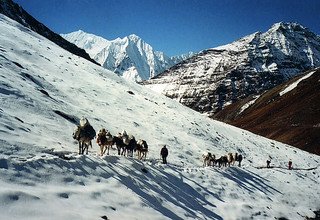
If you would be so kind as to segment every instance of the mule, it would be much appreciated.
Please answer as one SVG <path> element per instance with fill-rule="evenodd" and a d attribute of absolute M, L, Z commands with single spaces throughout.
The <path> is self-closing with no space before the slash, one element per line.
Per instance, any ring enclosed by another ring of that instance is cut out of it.
<path fill-rule="evenodd" d="M 215 164 L 215 155 L 210 153 L 211 152 L 207 152 L 202 155 L 203 159 L 203 165 L 204 167 L 209 166 L 214 166 Z"/>
<path fill-rule="evenodd" d="M 145 160 L 147 155 L 148 149 L 148 145 L 146 141 L 141 139 L 139 139 L 139 141 L 137 142 L 136 149 L 137 153 L 137 157 L 140 161 L 141 160 L 144 158 Z"/>
<path fill-rule="evenodd" d="M 118 151 L 118 155 L 121 155 L 129 157 L 129 156 L 133 157 L 133 151 L 136 149 L 137 143 L 133 135 L 127 135 L 126 131 L 124 130 L 122 133 L 118 133 L 118 135 L 113 137 L 113 140 L 116 145 Z"/>
<path fill-rule="evenodd" d="M 134 136 L 131 136 L 129 139 L 128 145 L 127 143 L 126 145 L 124 141 L 124 151 L 123 155 L 128 157 L 130 157 L 128 156 L 133 157 L 133 153 L 134 151 L 137 147 L 137 142 Z"/>
<path fill-rule="evenodd" d="M 223 166 L 225 166 L 226 167 L 228 163 L 228 157 L 226 156 L 221 156 L 220 158 L 216 160 L 216 164 L 218 164 L 219 168 Z"/>
<path fill-rule="evenodd" d="M 88 153 L 88 149 L 90 145 L 92 149 L 92 141 L 91 143 L 92 138 L 88 137 L 85 135 L 84 134 L 84 130 L 79 126 L 77 126 L 74 131 L 73 136 L 73 138 L 77 140 L 79 145 L 79 154 L 84 154 L 86 152 L 87 155 Z"/>
<path fill-rule="evenodd" d="M 99 131 L 97 139 L 97 144 L 99 145 L 100 149 L 100 155 L 103 156 L 106 152 L 107 150 L 107 155 L 109 155 L 110 151 L 110 149 L 113 145 L 114 144 L 112 134 L 111 136 L 110 132 L 106 132 L 105 129 L 103 129 Z"/>
<path fill-rule="evenodd" d="M 230 168 L 230 165 L 234 165 L 235 161 L 235 158 L 232 153 L 228 153 L 228 164 Z"/>
<path fill-rule="evenodd" d="M 235 161 L 238 161 L 238 166 L 241 167 L 241 164 L 243 157 L 241 154 L 235 153 Z"/>
<path fill-rule="evenodd" d="M 123 155 L 123 153 L 125 149 L 125 145 L 122 138 L 118 136 L 113 136 L 112 140 L 113 142 L 113 144 L 115 144 L 117 148 L 118 154 L 119 155 Z"/>

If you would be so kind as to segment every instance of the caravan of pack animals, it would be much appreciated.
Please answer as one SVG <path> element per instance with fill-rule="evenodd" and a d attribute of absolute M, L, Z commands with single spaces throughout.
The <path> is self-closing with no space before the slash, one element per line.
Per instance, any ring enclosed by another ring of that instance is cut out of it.
<path fill-rule="evenodd" d="M 145 160 L 147 155 L 148 149 L 148 145 L 146 141 L 140 138 L 137 142 L 133 135 L 128 135 L 125 130 L 120 133 L 116 136 L 111 135 L 111 133 L 104 128 L 100 129 L 97 135 L 94 129 L 86 118 L 82 117 L 79 124 L 75 129 L 73 134 L 73 138 L 78 141 L 79 147 L 79 154 L 88 154 L 89 147 L 93 148 L 92 147 L 92 140 L 97 136 L 96 141 L 100 148 L 100 157 L 106 154 L 109 155 L 111 148 L 112 150 L 115 145 L 119 155 L 130 157 L 134 157 L 134 152 L 137 152 L 137 158 L 140 160 Z M 229 166 L 234 165 L 237 160 L 239 166 L 241 166 L 242 156 L 241 154 L 235 153 L 236 154 L 229 153 L 217 159 L 215 155 L 210 153 L 211 152 L 207 152 L 202 155 L 203 163 L 203 167 L 210 166 L 226 167 Z"/>
<path fill-rule="evenodd" d="M 109 156 L 110 150 L 113 146 L 116 146 L 119 155 L 129 156 L 133 157 L 133 152 L 137 152 L 138 159 L 145 159 L 148 151 L 148 146 L 146 141 L 141 139 L 137 141 L 133 135 L 129 135 L 124 131 L 116 136 L 111 135 L 111 133 L 104 128 L 101 128 L 97 135 L 97 143 L 100 148 L 100 155 L 103 156 L 106 152 Z M 87 119 L 83 117 L 80 120 L 80 124 L 76 128 L 73 134 L 73 138 L 77 140 L 79 144 L 79 154 L 84 154 L 84 153 L 88 154 L 89 147 L 93 148 L 92 147 L 92 140 L 96 137 L 96 133 L 93 127 L 92 127 Z"/>

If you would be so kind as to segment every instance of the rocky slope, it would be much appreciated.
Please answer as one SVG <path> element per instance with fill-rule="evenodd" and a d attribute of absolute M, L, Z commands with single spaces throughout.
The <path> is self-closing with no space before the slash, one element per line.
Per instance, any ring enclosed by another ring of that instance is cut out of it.
<path fill-rule="evenodd" d="M 307 151 L 313 153 L 320 155 L 320 119 L 319 115 L 320 109 L 320 69 L 309 71 L 296 77 L 291 80 L 272 89 L 258 97 L 249 97 L 246 99 L 230 105 L 215 115 L 215 118 L 263 136 L 283 142 Z"/>
<path fill-rule="evenodd" d="M 150 80 L 144 81 L 143 84 L 152 89 L 176 100 L 198 111 L 212 116 L 221 109 L 230 104 L 254 94 L 259 94 L 280 84 L 293 77 L 299 73 L 320 65 L 320 38 L 306 28 L 296 23 L 277 23 L 272 26 L 266 33 L 257 32 L 240 39 L 230 44 L 207 50 L 180 63 Z"/>

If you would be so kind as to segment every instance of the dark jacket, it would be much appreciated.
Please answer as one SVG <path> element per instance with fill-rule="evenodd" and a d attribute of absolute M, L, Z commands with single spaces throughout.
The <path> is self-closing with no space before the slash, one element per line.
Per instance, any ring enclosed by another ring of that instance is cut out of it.
<path fill-rule="evenodd" d="M 161 154 L 162 157 L 167 157 L 168 155 L 168 150 L 165 145 L 161 150 L 160 154 Z"/>

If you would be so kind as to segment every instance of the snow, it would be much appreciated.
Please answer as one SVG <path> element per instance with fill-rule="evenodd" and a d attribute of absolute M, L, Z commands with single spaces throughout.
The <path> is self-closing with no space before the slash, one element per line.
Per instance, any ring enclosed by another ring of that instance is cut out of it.
<path fill-rule="evenodd" d="M 0 97 L 1 101 L 0 112 L 0 207 L 1 219 L 43 219 L 156 219 L 271 219 L 283 217 L 290 219 L 302 219 L 306 216 L 314 217 L 313 210 L 320 210 L 320 171 L 319 167 L 320 157 L 278 142 L 264 138 L 221 122 L 212 120 L 176 102 L 135 83 L 129 82 L 107 70 L 69 53 L 53 43 L 0 14 Z M 114 135 L 124 129 L 138 139 L 142 138 L 147 141 L 150 150 L 145 161 L 118 156 L 114 149 L 109 156 L 98 156 L 98 145 L 94 142 L 87 155 L 77 155 L 77 144 L 72 138 L 72 133 L 76 123 L 72 119 L 78 119 L 85 115 L 96 130 L 105 127 Z M 225 168 L 209 167 L 202 167 L 202 152 L 210 151 L 218 156 L 231 152 L 240 152 L 244 157 L 242 167 L 233 166 Z M 169 150 L 168 165 L 160 164 L 159 153 L 161 148 L 165 143 Z M 272 169 L 261 169 L 269 155 L 272 159 Z M 287 170 L 287 162 L 291 158 L 293 162 L 294 170 Z M 70 116 L 68 120 L 61 113 Z"/>
<path fill-rule="evenodd" d="M 259 94 L 257 97 L 256 95 L 253 99 L 253 100 L 250 101 L 241 107 L 239 114 L 240 114 L 246 110 L 248 108 L 255 103 L 255 102 L 260 96 Z"/>
<path fill-rule="evenodd" d="M 291 91 L 296 88 L 299 83 L 304 80 L 308 78 L 313 75 L 313 73 L 316 71 L 313 71 L 304 76 L 300 78 L 296 81 L 288 86 L 282 91 L 278 94 L 281 96 Z"/>

